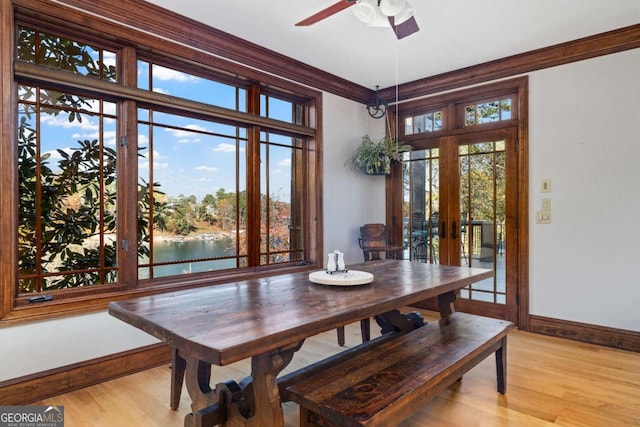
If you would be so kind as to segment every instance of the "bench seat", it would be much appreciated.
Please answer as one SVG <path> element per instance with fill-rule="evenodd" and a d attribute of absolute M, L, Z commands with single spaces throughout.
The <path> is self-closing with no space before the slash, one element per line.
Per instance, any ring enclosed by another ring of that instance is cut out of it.
<path fill-rule="evenodd" d="M 299 377 L 299 381 L 289 379 L 283 392 L 287 399 L 300 404 L 301 426 L 393 426 L 462 377 L 468 371 L 492 353 L 496 354 L 497 382 L 498 392 L 504 394 L 506 390 L 506 336 L 514 326 L 512 322 L 462 313 L 453 313 L 448 323 L 434 322 L 404 334 L 391 338 L 387 337 L 361 345 L 349 351 L 347 357 L 337 357 L 329 364 L 319 364 Z"/>

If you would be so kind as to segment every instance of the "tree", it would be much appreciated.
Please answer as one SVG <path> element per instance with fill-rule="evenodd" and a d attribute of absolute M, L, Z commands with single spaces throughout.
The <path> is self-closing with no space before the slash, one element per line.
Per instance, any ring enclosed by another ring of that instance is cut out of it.
<path fill-rule="evenodd" d="M 199 209 L 199 215 L 201 219 L 207 222 L 211 225 L 217 222 L 216 209 L 216 200 L 214 196 L 210 194 L 204 196 Z"/>
<path fill-rule="evenodd" d="M 195 212 L 194 208 L 195 200 L 195 196 L 186 197 L 181 194 L 174 202 L 168 205 L 168 209 L 171 213 L 167 222 L 167 228 L 172 232 L 179 235 L 186 235 L 195 230 Z"/>

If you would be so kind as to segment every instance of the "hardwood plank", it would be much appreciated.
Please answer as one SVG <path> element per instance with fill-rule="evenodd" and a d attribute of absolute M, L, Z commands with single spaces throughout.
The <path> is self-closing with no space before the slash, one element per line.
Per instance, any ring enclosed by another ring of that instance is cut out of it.
<path fill-rule="evenodd" d="M 507 393 L 504 397 L 495 392 L 495 366 L 493 358 L 488 358 L 466 374 L 462 382 L 454 384 L 399 425 L 403 427 L 441 426 L 464 427 L 471 425 L 516 425 L 520 427 L 598 425 L 615 426 L 640 424 L 640 354 L 515 330 L 509 334 Z M 187 393 L 183 392 L 178 411 L 172 411 L 169 407 L 170 375 L 169 364 L 104 383 L 44 400 L 35 404 L 65 406 L 65 427 L 128 425 L 142 425 L 150 427 L 182 427 L 184 416 L 190 409 Z M 330 331 L 308 339 L 286 370 L 291 371 L 311 362 L 343 350 L 337 343 L 335 331 Z M 213 374 L 216 382 L 230 378 L 239 379 L 248 374 L 250 367 L 246 360 L 222 368 L 214 367 Z M 298 426 L 298 406 L 290 402 L 284 405 L 285 427 Z M 346 345 L 350 347 L 360 343 L 359 323 L 346 326 Z M 433 314 L 425 311 L 425 319 L 433 322 Z M 377 328 L 372 327 L 372 337 L 378 334 Z"/>

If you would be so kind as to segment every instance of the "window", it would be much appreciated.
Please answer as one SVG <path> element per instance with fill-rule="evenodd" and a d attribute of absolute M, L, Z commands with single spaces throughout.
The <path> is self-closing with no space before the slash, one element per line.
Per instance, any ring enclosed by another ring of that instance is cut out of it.
<path fill-rule="evenodd" d="M 49 292 L 53 290 L 117 282 L 117 256 L 116 252 L 117 214 L 116 186 L 117 182 L 115 140 L 117 120 L 115 104 L 104 100 L 86 97 L 68 92 L 64 93 L 44 87 L 19 85 L 18 146 L 19 202 L 18 237 L 19 293 Z"/>
<path fill-rule="evenodd" d="M 260 252 L 262 265 L 303 260 L 302 219 L 302 196 L 298 182 L 302 179 L 303 149 L 302 141 L 298 139 L 264 132 L 261 139 L 261 158 L 264 159 L 261 172 L 263 185 L 261 191 L 263 197 L 261 205 L 261 245 Z"/>
<path fill-rule="evenodd" d="M 18 88 L 18 196 L 18 294 L 27 294 L 115 282 L 117 278 L 117 260 L 115 236 L 117 232 L 116 217 L 117 210 L 116 189 L 117 184 L 115 139 L 117 125 L 116 104 L 97 97 L 90 97 L 69 91 L 64 92 L 45 86 L 21 84 Z M 114 81 L 116 72 L 113 53 L 77 41 L 19 26 L 16 46 L 18 60 L 102 80 Z"/>
<path fill-rule="evenodd" d="M 433 146 L 435 139 L 448 135 L 452 132 L 469 131 L 507 126 L 513 126 L 518 121 L 517 94 L 509 90 L 504 91 L 499 88 L 494 93 L 484 93 L 479 89 L 468 99 L 457 99 L 457 93 L 450 96 L 445 94 L 427 98 L 418 99 L 404 103 L 399 110 L 400 129 L 400 136 L 403 140 L 417 148 Z M 425 144 L 427 140 L 431 141 Z"/>
<path fill-rule="evenodd" d="M 16 155 L 12 165 L 18 198 L 14 226 L 17 237 L 17 262 L 13 270 L 12 293 L 15 301 L 2 302 L 4 315 L 15 307 L 30 307 L 29 298 L 44 294 L 53 296 L 56 302 L 138 288 L 178 286 L 235 274 L 257 274 L 261 268 L 294 268 L 298 265 L 318 262 L 318 245 L 311 228 L 318 226 L 317 147 L 314 129 L 310 127 L 320 93 L 266 75 L 267 84 L 187 60 L 136 50 L 109 39 L 108 43 L 90 31 L 41 30 L 31 22 L 16 25 Z M 135 82 L 126 82 L 125 74 L 138 76 Z"/>
<path fill-rule="evenodd" d="M 512 109 L 511 105 L 512 101 L 510 97 L 505 99 L 498 99 L 486 102 L 472 104 L 464 106 L 465 127 L 507 120 L 512 118 L 511 113 Z"/>
<path fill-rule="evenodd" d="M 240 237 L 247 227 L 246 208 L 246 161 L 247 131 L 244 127 L 234 126 L 141 108 L 138 112 L 138 134 L 139 148 L 138 163 L 139 249 L 138 279 L 145 279 L 247 266 L 246 244 L 239 247 Z"/>
<path fill-rule="evenodd" d="M 303 139 L 272 133 L 264 132 L 261 135 L 261 176 L 263 203 L 261 203 L 260 264 L 264 265 L 285 262 L 300 261 L 304 259 L 303 232 L 303 199 L 300 184 L 303 178 Z M 267 95 L 261 95 L 261 113 L 271 118 L 298 123 L 302 122 L 304 109 L 302 105 Z"/>
<path fill-rule="evenodd" d="M 87 43 L 44 32 L 39 31 L 23 26 L 17 27 L 16 54 L 18 60 L 43 66 L 52 69 L 60 70 L 75 74 L 112 82 L 117 80 L 115 52 L 100 48 Z"/>
<path fill-rule="evenodd" d="M 434 112 L 428 113 L 407 117 L 405 119 L 405 135 L 421 134 L 422 133 L 434 132 L 442 130 L 442 111 L 438 111 Z"/>

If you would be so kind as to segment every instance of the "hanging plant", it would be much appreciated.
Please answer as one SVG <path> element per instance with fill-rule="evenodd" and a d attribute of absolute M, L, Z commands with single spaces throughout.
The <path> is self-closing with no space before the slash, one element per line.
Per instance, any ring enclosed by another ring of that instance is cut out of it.
<path fill-rule="evenodd" d="M 411 150 L 411 146 L 393 140 L 393 138 L 386 136 L 379 141 L 374 141 L 366 134 L 362 139 L 362 143 L 357 149 L 354 155 L 348 161 L 353 168 L 368 175 L 380 175 L 389 174 L 391 170 L 391 161 L 402 161 L 403 153 Z"/>

